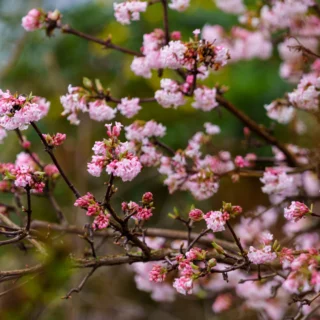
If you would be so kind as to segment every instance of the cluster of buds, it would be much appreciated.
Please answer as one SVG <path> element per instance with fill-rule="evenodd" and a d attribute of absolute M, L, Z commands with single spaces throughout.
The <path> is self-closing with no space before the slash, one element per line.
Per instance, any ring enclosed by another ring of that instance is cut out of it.
<path fill-rule="evenodd" d="M 160 283 L 164 281 L 165 281 L 166 275 L 168 271 L 167 268 L 161 265 L 157 264 L 153 265 L 152 269 L 149 273 L 149 281 L 153 282 Z"/>
<path fill-rule="evenodd" d="M 97 202 L 95 198 L 92 194 L 88 192 L 87 194 L 79 198 L 75 201 L 74 206 L 87 210 L 86 214 L 89 216 L 95 216 L 95 218 L 93 222 L 92 227 L 94 230 L 99 229 L 104 229 L 108 227 L 110 222 L 110 214 L 109 214 L 102 208 L 101 204 Z"/>
<path fill-rule="evenodd" d="M 43 134 L 43 136 L 47 143 L 49 147 L 55 147 L 60 145 L 64 142 L 66 138 L 66 134 L 58 133 L 57 134 L 51 135 L 47 134 Z"/>
<path fill-rule="evenodd" d="M 149 220 L 152 216 L 152 210 L 154 209 L 153 204 L 153 194 L 150 192 L 146 192 L 142 197 L 141 205 L 137 204 L 136 202 L 130 201 L 129 203 L 125 202 L 122 203 L 122 210 L 125 214 L 127 218 L 132 218 L 136 220 L 137 221 L 144 221 Z"/>
<path fill-rule="evenodd" d="M 34 8 L 30 10 L 27 14 L 27 15 L 22 18 L 22 26 L 25 30 L 29 32 L 34 31 L 40 29 L 46 29 L 46 32 L 48 36 L 50 36 L 55 28 L 57 28 L 60 24 L 62 16 L 60 12 L 57 9 L 53 11 L 45 12 L 43 10 Z"/>

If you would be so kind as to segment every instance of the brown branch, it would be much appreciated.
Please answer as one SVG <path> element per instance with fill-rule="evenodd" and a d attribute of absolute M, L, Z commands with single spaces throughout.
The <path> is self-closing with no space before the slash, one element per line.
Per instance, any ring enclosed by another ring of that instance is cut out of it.
<path fill-rule="evenodd" d="M 28 149 L 24 149 L 28 154 L 31 158 L 41 169 L 42 170 L 44 169 L 44 165 L 37 159 L 36 158 L 32 152 Z M 21 144 L 25 141 L 24 140 L 21 132 L 18 128 L 14 130 L 16 133 L 18 137 Z"/>
<path fill-rule="evenodd" d="M 140 57 L 144 55 L 143 54 L 139 52 L 116 45 L 111 42 L 111 39 L 103 40 L 90 35 L 84 33 L 80 31 L 76 30 L 72 28 L 68 25 L 61 25 L 63 26 L 58 26 L 56 27 L 61 29 L 62 33 L 71 34 L 81 38 L 101 45 L 105 47 L 106 48 L 112 49 L 128 54 Z"/>
<path fill-rule="evenodd" d="M 38 220 L 33 220 L 31 225 L 32 229 L 42 229 L 46 231 L 50 231 L 51 230 L 59 232 L 65 232 L 67 233 L 83 235 L 83 229 L 79 227 L 70 225 L 66 226 L 61 225 Z M 174 240 L 187 240 L 188 236 L 188 233 L 184 231 L 158 228 L 149 228 L 145 230 L 145 235 L 151 237 L 163 237 L 167 239 Z M 232 243 L 228 241 L 217 239 L 215 239 L 215 242 L 227 250 L 232 251 L 236 250 L 237 247 Z M 112 230 L 107 230 L 105 231 L 95 232 L 94 237 L 112 237 Z M 196 241 L 203 245 L 211 246 L 212 239 L 206 237 L 202 237 Z M 193 231 L 190 235 L 191 239 L 193 240 L 198 237 L 199 233 L 193 233 Z"/>
<path fill-rule="evenodd" d="M 48 153 L 51 158 L 53 162 L 56 166 L 59 172 L 68 186 L 71 190 L 77 199 L 78 198 L 80 197 L 80 193 L 78 191 L 69 180 L 58 162 L 54 154 L 52 149 L 48 144 L 43 136 L 41 132 L 37 126 L 34 122 L 31 122 L 31 124 L 35 131 L 36 131 L 42 142 L 45 147 L 45 151 Z"/>
<path fill-rule="evenodd" d="M 266 130 L 259 125 L 253 120 L 237 108 L 231 103 L 222 96 L 221 95 L 217 95 L 216 99 L 219 104 L 224 107 L 233 114 L 240 120 L 249 128 L 258 135 L 270 144 L 275 146 L 282 151 L 285 155 L 290 166 L 299 167 L 299 165 L 297 161 L 290 151 L 281 143 L 273 136 L 269 134 Z"/>
<path fill-rule="evenodd" d="M 80 293 L 86 283 L 91 276 L 92 276 L 96 269 L 96 267 L 93 267 L 90 271 L 90 272 L 86 274 L 86 275 L 82 280 L 78 286 L 79 287 L 73 288 L 61 299 L 67 299 L 71 298 L 72 294 L 72 293 L 77 292 L 75 293 Z"/>
<path fill-rule="evenodd" d="M 228 220 L 227 219 L 226 224 L 230 231 L 242 255 L 246 262 L 248 262 L 248 258 L 246 252 L 244 250 L 240 241 L 232 227 Z"/>
<path fill-rule="evenodd" d="M 1 221 L 11 228 L 15 230 L 21 230 L 21 228 L 13 222 L 6 216 L 1 213 L 0 214 L 0 221 Z M 47 255 L 46 251 L 42 244 L 41 244 L 36 240 L 28 236 L 26 239 L 35 247 L 38 249 L 41 254 L 46 255 Z M 30 230 L 30 234 L 31 232 L 33 230 Z M 1 273 L 0 275 L 1 277 Z M 32 222 L 33 224 L 33 221 Z"/>
<path fill-rule="evenodd" d="M 169 24 L 168 17 L 168 7 L 167 0 L 161 0 L 161 1 L 163 8 L 163 21 L 165 33 L 165 43 L 168 44 L 170 40 Z"/>
<path fill-rule="evenodd" d="M 193 240 L 189 245 L 187 249 L 188 252 L 196 243 L 197 242 L 205 235 L 210 231 L 210 229 L 206 229 L 200 233 L 199 234 L 198 236 L 193 239 Z"/>

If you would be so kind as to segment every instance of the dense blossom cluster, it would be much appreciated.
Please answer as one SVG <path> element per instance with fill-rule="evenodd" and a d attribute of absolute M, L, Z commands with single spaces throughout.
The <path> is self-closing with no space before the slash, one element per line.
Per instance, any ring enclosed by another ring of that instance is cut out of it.
<path fill-rule="evenodd" d="M 73 204 L 77 207 L 79 207 L 86 210 L 86 214 L 89 216 L 95 216 L 95 218 L 92 224 L 93 229 L 104 229 L 108 227 L 110 222 L 110 214 L 103 210 L 102 205 L 97 202 L 92 194 L 88 192 L 87 194 L 83 196 L 76 200 L 77 201 Z"/>
<path fill-rule="evenodd" d="M 47 177 L 52 175 L 52 173 L 57 173 L 55 166 L 51 165 L 53 170 L 48 170 L 47 173 L 40 171 L 41 170 L 38 165 L 33 158 L 38 159 L 36 154 L 32 154 L 32 158 L 28 153 L 22 152 L 17 155 L 15 163 L 0 163 L 0 173 L 4 179 L 0 183 L 0 191 L 12 191 L 21 189 L 28 189 L 32 191 L 30 192 L 42 193 L 44 189 L 45 185 L 45 181 Z"/>
<path fill-rule="evenodd" d="M 138 221 L 143 221 L 148 220 L 152 217 L 153 203 L 153 197 L 152 193 L 148 192 L 143 195 L 142 200 L 142 202 L 141 200 L 142 205 L 137 204 L 136 202 L 130 201 L 129 203 L 125 202 L 123 202 L 121 206 L 123 211 L 127 216 L 132 218 Z"/>
<path fill-rule="evenodd" d="M 0 89 L 0 126 L 7 130 L 22 129 L 26 129 L 30 123 L 38 121 L 47 115 L 50 105 L 44 98 L 29 96 L 31 97 L 26 97 L 22 95 L 15 94 L 11 94 L 9 90 L 5 92 Z"/>
<path fill-rule="evenodd" d="M 111 123 L 106 125 L 109 138 L 102 141 L 97 141 L 93 147 L 94 155 L 90 163 L 88 163 L 88 172 L 92 175 L 98 177 L 101 175 L 103 169 L 105 168 L 106 172 L 120 178 L 124 181 L 130 181 L 138 175 L 142 168 L 142 166 L 137 156 L 132 153 L 133 149 L 128 142 L 122 142 L 118 140 L 121 130 L 122 125 L 116 121 L 114 127 Z"/>
<path fill-rule="evenodd" d="M 145 12 L 147 7 L 147 2 L 143 1 L 138 1 L 135 0 L 131 1 L 127 1 L 120 3 L 116 3 L 116 2 L 113 4 L 115 13 L 115 19 L 122 24 L 130 24 L 131 20 L 136 21 L 136 20 L 140 20 L 140 12 Z"/>

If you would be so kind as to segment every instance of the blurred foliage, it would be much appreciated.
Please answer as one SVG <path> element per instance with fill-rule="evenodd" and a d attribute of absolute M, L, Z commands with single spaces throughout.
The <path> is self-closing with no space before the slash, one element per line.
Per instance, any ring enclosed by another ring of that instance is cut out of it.
<path fill-rule="evenodd" d="M 155 72 L 151 80 L 136 77 L 130 70 L 131 56 L 109 50 L 70 35 L 61 35 L 58 29 L 50 39 L 42 32 L 26 33 L 20 26 L 22 16 L 32 7 L 42 7 L 47 10 L 53 10 L 56 6 L 62 13 L 64 22 L 84 32 L 104 38 L 111 34 L 115 43 L 138 51 L 144 34 L 162 26 L 162 13 L 160 5 L 154 5 L 142 16 L 141 21 L 132 23 L 129 27 L 121 26 L 113 17 L 112 1 L 97 0 L 93 1 L 66 0 L 56 1 L 0 0 L 0 88 L 27 94 L 31 91 L 36 95 L 43 96 L 51 101 L 51 109 L 48 117 L 38 124 L 44 133 L 66 132 L 68 136 L 67 142 L 56 153 L 64 168 L 81 192 L 91 191 L 99 197 L 103 195 L 106 176 L 99 178 L 90 177 L 86 171 L 86 164 L 90 156 L 93 142 L 105 136 L 104 123 L 93 123 L 84 117 L 79 127 L 71 126 L 66 119 L 61 117 L 62 108 L 58 98 L 66 93 L 68 84 L 81 85 L 83 76 L 100 79 L 105 86 L 110 88 L 114 97 L 137 96 L 150 97 L 159 86 L 160 80 Z M 211 314 L 211 300 L 187 301 L 178 299 L 177 303 L 157 306 L 146 293 L 138 292 L 133 283 L 132 275 L 125 273 L 125 267 L 98 270 L 81 294 L 75 296 L 69 301 L 59 299 L 81 279 L 78 275 L 71 282 L 66 260 L 72 240 L 67 237 L 58 239 L 52 254 L 52 269 L 46 271 L 47 277 L 38 276 L 27 284 L 0 299 L 2 319 L 179 319 L 223 319 Z M 118 183 L 119 191 L 114 197 L 117 207 L 123 199 L 137 201 L 144 192 L 150 191 L 155 194 L 156 213 L 148 225 L 180 228 L 178 224 L 167 218 L 167 213 L 175 206 L 186 212 L 192 203 L 204 210 L 220 207 L 222 200 L 229 201 L 248 209 L 258 204 L 266 203 L 267 198 L 258 191 L 259 181 L 248 179 L 234 185 L 229 180 L 224 180 L 218 193 L 211 200 L 196 203 L 189 194 L 180 192 L 171 197 L 161 183 L 162 179 L 155 169 L 147 169 L 130 183 Z M 257 60 L 229 65 L 220 72 L 212 74 L 206 82 L 210 87 L 218 83 L 230 87 L 227 97 L 252 118 L 268 127 L 271 123 L 265 114 L 264 105 L 292 88 L 280 78 L 278 72 L 280 62 L 277 56 L 266 62 Z M 222 134 L 214 138 L 214 149 L 231 150 L 233 156 L 254 150 L 246 150 L 240 142 L 243 137 L 243 125 L 224 110 L 207 113 L 198 111 L 187 105 L 177 110 L 163 108 L 154 103 L 146 105 L 136 119 L 155 119 L 167 126 L 167 136 L 162 140 L 174 148 L 184 148 L 189 138 L 198 131 L 203 130 L 203 123 L 208 121 L 221 126 Z M 201 28 L 206 24 L 219 24 L 228 29 L 237 21 L 236 17 L 215 10 L 212 0 L 192 1 L 192 6 L 184 13 L 169 11 L 170 30 L 181 30 L 184 39 L 188 39 L 195 28 Z M 54 194 L 71 222 L 82 226 L 87 220 L 83 213 L 72 208 L 73 196 L 61 180 Z M 30 258 L 17 248 L 1 248 L 0 264 L 2 269 L 15 268 L 19 265 L 35 263 L 35 259 Z M 14 133 L 10 133 L 4 145 L 0 145 L 0 161 L 13 161 L 20 148 Z M 33 203 L 34 218 L 55 221 L 55 215 L 46 199 L 34 198 Z M 43 160 L 50 161 L 34 133 L 30 128 L 24 133 L 32 143 L 32 148 L 37 151 Z M 287 130 L 278 124 L 274 130 L 281 140 L 288 141 Z M 257 150 L 260 155 L 270 155 L 270 146 Z M 164 76 L 176 78 L 174 72 L 165 70 Z M 12 201 L 10 196 L 0 195 L 1 201 Z M 118 116 L 117 120 L 127 124 L 132 122 Z M 79 247 L 86 245 L 79 239 Z M 246 314 L 244 319 L 249 319 L 251 314 Z M 239 317 L 230 313 L 230 318 Z"/>

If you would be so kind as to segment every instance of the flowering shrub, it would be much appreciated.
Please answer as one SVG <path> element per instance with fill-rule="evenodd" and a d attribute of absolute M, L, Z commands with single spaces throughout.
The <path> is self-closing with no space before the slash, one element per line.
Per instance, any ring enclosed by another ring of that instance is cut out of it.
<path fill-rule="evenodd" d="M 144 34 L 140 52 L 113 44 L 112 37 L 104 40 L 69 27 L 59 10 L 48 12 L 32 8 L 22 20 L 22 27 L 28 32 L 44 29 L 48 36 L 59 31 L 132 56 L 130 70 L 135 76 L 151 79 L 157 87 L 151 97 L 129 96 L 116 98 L 113 92 L 98 79 L 83 78 L 82 85 L 68 87 L 67 93 L 60 97 L 62 116 L 66 116 L 71 125 L 82 125 L 80 120 L 87 116 L 98 125 L 106 127 L 106 133 L 92 146 L 93 156 L 87 162 L 87 171 L 101 186 L 103 196 L 91 193 L 89 186 L 83 194 L 74 186 L 54 151 L 69 141 L 65 133 L 48 134 L 41 131 L 39 123 L 48 114 L 50 103 L 44 98 L 27 93 L 12 93 L 4 87 L 0 92 L 0 143 L 6 143 L 6 137 L 14 131 L 23 150 L 12 163 L 0 163 L 0 192 L 12 195 L 18 206 L 0 202 L 1 237 L 0 246 L 29 241 L 43 256 L 38 266 L 0 272 L 0 281 L 15 280 L 26 275 L 46 272 L 51 235 L 40 236 L 42 228 L 80 235 L 90 246 L 90 254 L 83 258 L 78 257 L 78 252 L 70 252 L 69 267 L 91 269 L 78 287 L 70 290 L 64 298 L 84 289 L 90 276 L 100 267 L 127 264 L 135 274 L 134 278 L 138 289 L 149 293 L 155 301 L 174 301 L 180 294 L 211 299 L 212 313 L 221 313 L 243 308 L 253 310 L 260 319 L 303 319 L 320 316 L 320 258 L 319 215 L 315 210 L 319 196 L 319 149 L 282 143 L 271 129 L 258 124 L 226 98 L 228 87 L 210 82 L 221 69 L 241 61 L 253 59 L 268 60 L 276 47 L 282 60 L 279 72 L 281 77 L 294 85 L 294 89 L 260 108 L 274 122 L 292 127 L 296 135 L 302 135 L 306 129 L 300 114 L 305 112 L 319 122 L 320 70 L 319 40 L 320 34 L 320 6 L 313 0 L 283 0 L 265 1 L 249 8 L 243 0 L 215 0 L 217 8 L 229 14 L 238 15 L 239 24 L 228 31 L 217 25 L 206 24 L 192 34 L 182 35 L 180 31 L 170 32 L 168 9 L 183 12 L 193 5 L 191 0 L 159 0 L 143 1 L 129 0 L 113 4 L 115 20 L 125 26 L 144 18 L 150 6 L 162 6 L 164 27 Z M 244 139 L 250 151 L 240 154 L 229 152 L 227 142 L 223 150 L 210 148 L 222 129 L 216 124 L 205 122 L 202 131 L 196 132 L 179 150 L 163 142 L 165 135 L 170 142 L 170 133 L 162 123 L 152 119 L 145 121 L 135 119 L 149 103 L 157 103 L 164 113 L 188 105 L 195 114 L 227 110 L 243 123 Z M 114 198 L 119 194 L 118 185 L 123 187 L 139 177 L 139 173 L 154 167 L 172 197 L 179 192 L 188 192 L 197 204 L 189 209 L 174 208 L 168 216 L 175 226 L 181 224 L 186 230 L 151 228 L 161 203 L 156 195 L 145 189 L 141 199 L 124 199 L 119 210 L 114 205 Z M 208 211 L 202 201 L 212 198 L 229 177 L 231 188 L 246 178 L 254 178 L 259 186 L 250 197 L 267 196 L 270 203 L 270 208 L 258 207 L 251 211 L 243 208 L 244 204 L 223 202 L 220 208 L 212 202 Z M 75 198 L 74 206 L 82 209 L 89 223 L 84 226 L 70 225 L 53 194 L 59 179 L 64 182 Z M 32 204 L 35 197 L 48 198 L 57 214 L 57 223 L 35 220 L 34 215 L 38 208 Z M 34 151 L 26 136 L 33 130 L 51 159 L 47 163 Z M 117 255 L 99 255 L 97 237 L 112 238 Z M 272 156 L 262 157 L 257 148 L 263 145 L 272 146 Z M 21 227 L 12 221 L 15 214 L 26 216 Z M 118 120 L 125 117 L 123 124 Z"/>

